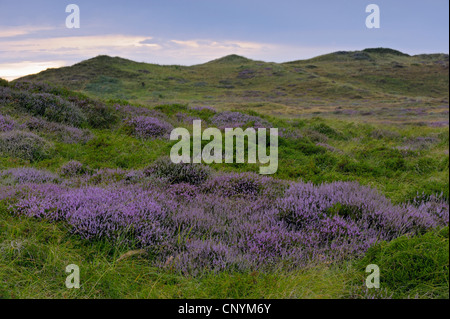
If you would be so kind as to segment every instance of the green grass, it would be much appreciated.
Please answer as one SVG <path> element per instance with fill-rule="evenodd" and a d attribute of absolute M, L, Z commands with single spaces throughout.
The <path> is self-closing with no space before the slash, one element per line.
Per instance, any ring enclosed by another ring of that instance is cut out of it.
<path fill-rule="evenodd" d="M 394 298 L 449 298 L 449 230 L 448 226 L 440 230 L 431 231 L 420 236 L 412 237 L 404 236 L 396 239 L 390 242 L 382 242 L 370 248 L 363 259 L 358 262 L 358 267 L 363 271 L 368 264 L 377 264 L 380 268 L 380 285 L 389 291 Z"/>

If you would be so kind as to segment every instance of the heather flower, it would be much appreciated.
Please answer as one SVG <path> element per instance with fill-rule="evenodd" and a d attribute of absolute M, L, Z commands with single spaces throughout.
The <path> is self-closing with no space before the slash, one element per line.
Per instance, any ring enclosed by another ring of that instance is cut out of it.
<path fill-rule="evenodd" d="M 156 160 L 154 163 L 144 170 L 144 172 L 147 176 L 152 175 L 161 178 L 167 179 L 169 183 L 173 184 L 184 183 L 188 183 L 193 185 L 197 185 L 202 183 L 207 180 L 211 173 L 211 172 L 208 166 L 202 164 L 182 163 L 173 163 L 170 158 L 164 157 Z"/>
<path fill-rule="evenodd" d="M 63 165 L 60 169 L 60 175 L 66 177 L 72 177 L 83 174 L 87 172 L 87 168 L 81 163 L 77 161 L 69 161 L 69 162 Z"/>
<path fill-rule="evenodd" d="M 197 275 L 204 271 L 243 270 L 268 270 L 280 267 L 287 270 L 302 267 L 313 261 L 333 262 L 360 256 L 379 240 L 390 240 L 405 234 L 418 234 L 434 228 L 448 225 L 449 215 L 449 203 L 438 196 L 422 196 L 409 203 L 396 205 L 375 190 L 352 182 L 337 182 L 319 185 L 308 183 L 286 183 L 272 178 L 249 173 L 217 175 L 200 183 L 191 183 L 181 180 L 181 170 L 172 175 L 180 177 L 177 183 L 158 184 L 143 178 L 140 185 L 140 172 L 104 169 L 95 173 L 104 187 L 83 186 L 72 188 L 49 183 L 26 185 L 17 188 L 15 193 L 8 189 L 0 188 L 0 198 L 10 198 L 12 213 L 53 220 L 63 220 L 72 226 L 72 231 L 89 240 L 104 239 L 145 248 L 153 252 L 155 257 L 153 263 L 162 267 L 170 267 L 188 274 Z M 191 174 L 192 168 L 186 166 L 186 175 Z M 169 168 L 164 175 L 170 179 Z M 126 181 L 130 179 L 135 181 L 131 185 Z M 279 188 L 283 191 L 272 191 Z"/>
<path fill-rule="evenodd" d="M 151 138 L 168 137 L 173 128 L 172 125 L 164 121 L 154 117 L 143 116 L 139 116 L 129 119 L 125 120 L 125 124 L 132 129 L 132 134 L 140 138 Z"/>
<path fill-rule="evenodd" d="M 13 130 L 16 126 L 16 122 L 11 118 L 9 116 L 5 116 L 0 114 L 0 132 L 4 132 Z"/>
<path fill-rule="evenodd" d="M 3 184 L 5 184 L 5 181 L 9 181 L 9 183 L 16 184 L 21 184 L 34 183 L 39 184 L 46 183 L 55 182 L 59 181 L 59 177 L 55 174 L 44 170 L 40 170 L 33 168 L 22 167 L 20 168 L 13 168 L 1 171 L 0 172 L 0 179 L 3 179 Z"/>
<path fill-rule="evenodd" d="M 273 126 L 267 121 L 258 117 L 245 114 L 238 112 L 232 112 L 226 111 L 214 115 L 211 119 L 211 123 L 222 129 L 225 128 L 248 127 L 261 128 L 269 128 Z"/>
<path fill-rule="evenodd" d="M 191 110 L 200 111 L 207 111 L 212 113 L 216 113 L 217 112 L 213 107 L 209 106 L 194 106 L 190 107 Z"/>
<path fill-rule="evenodd" d="M 30 131 L 34 131 L 42 133 L 51 134 L 55 137 L 60 141 L 67 144 L 84 143 L 88 142 L 92 137 L 92 135 L 90 131 L 86 129 L 81 129 L 71 126 L 65 125 L 60 123 L 50 122 L 40 118 L 33 117 L 26 122 L 25 125 Z"/>
<path fill-rule="evenodd" d="M 213 193 L 222 196 L 230 197 L 243 196 L 263 196 L 273 198 L 282 194 L 287 187 L 287 183 L 283 181 L 278 180 L 265 176 L 254 173 L 247 172 L 245 173 L 232 173 L 217 175 L 210 179 L 201 187 L 207 193 Z"/>

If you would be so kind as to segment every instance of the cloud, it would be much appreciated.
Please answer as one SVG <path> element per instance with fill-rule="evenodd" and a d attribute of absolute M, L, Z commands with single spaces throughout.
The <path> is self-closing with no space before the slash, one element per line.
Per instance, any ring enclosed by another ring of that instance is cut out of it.
<path fill-rule="evenodd" d="M 39 27 L 33 26 L 20 26 L 14 27 L 0 26 L 0 39 L 3 38 L 7 38 L 14 37 L 36 33 L 40 31 L 46 31 L 54 29 L 52 27 L 40 26 Z"/>
<path fill-rule="evenodd" d="M 149 44 L 144 42 L 150 38 L 139 36 L 115 35 L 103 35 L 99 36 L 83 36 L 61 37 L 57 37 L 37 39 L 27 39 L 3 41 L 0 42 L 0 48 L 7 47 L 7 51 L 14 52 L 39 51 L 48 51 L 49 54 L 58 49 L 60 54 L 65 52 L 69 52 L 73 50 L 84 51 L 93 51 L 105 48 L 136 47 L 148 47 L 157 48 L 158 44 Z"/>
<path fill-rule="evenodd" d="M 49 68 L 58 68 L 66 65 L 65 61 L 42 61 L 38 62 L 36 61 L 23 61 L 25 62 L 11 63 L 6 63 L 0 64 L 0 77 L 10 81 L 23 76 L 40 72 Z"/>

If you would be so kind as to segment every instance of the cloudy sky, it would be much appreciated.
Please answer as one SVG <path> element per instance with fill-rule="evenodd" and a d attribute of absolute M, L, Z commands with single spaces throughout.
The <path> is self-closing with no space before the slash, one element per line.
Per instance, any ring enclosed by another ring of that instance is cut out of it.
<path fill-rule="evenodd" d="M 233 53 L 260 60 L 282 62 L 308 58 L 339 50 L 357 50 L 369 47 L 389 47 L 411 54 L 449 52 L 449 0 L 309 0 L 165 0 L 155 1 L 53 0 L 29 1 L 17 0 L 0 0 L 0 77 L 10 80 L 21 76 L 38 72 L 47 68 L 68 65 L 102 54 L 122 57 L 141 62 L 190 65 L 201 63 Z M 366 28 L 366 6 L 373 3 L 380 7 L 380 29 L 370 29 Z M 80 7 L 80 28 L 67 29 L 66 24 L 66 6 L 72 3 Z"/>

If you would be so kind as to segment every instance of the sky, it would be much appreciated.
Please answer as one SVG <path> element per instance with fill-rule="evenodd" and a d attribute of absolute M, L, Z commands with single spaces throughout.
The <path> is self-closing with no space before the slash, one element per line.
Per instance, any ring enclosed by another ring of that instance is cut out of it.
<path fill-rule="evenodd" d="M 10 80 L 50 68 L 70 65 L 100 55 L 118 56 L 140 62 L 186 65 L 200 64 L 230 54 L 238 54 L 252 59 L 275 62 L 284 62 L 309 58 L 341 50 L 351 51 L 372 47 L 388 47 L 410 54 L 449 53 L 449 0 L 317 0 L 312 1 L 294 0 L 147 0 L 115 0 L 44 0 L 38 1 L 0 0 L 0 77 Z M 380 28 L 366 28 L 367 13 L 365 8 L 370 4 L 378 5 L 380 12 Z M 66 28 L 66 19 L 70 14 L 65 11 L 68 4 L 76 4 L 80 10 L 80 28 Z"/>

